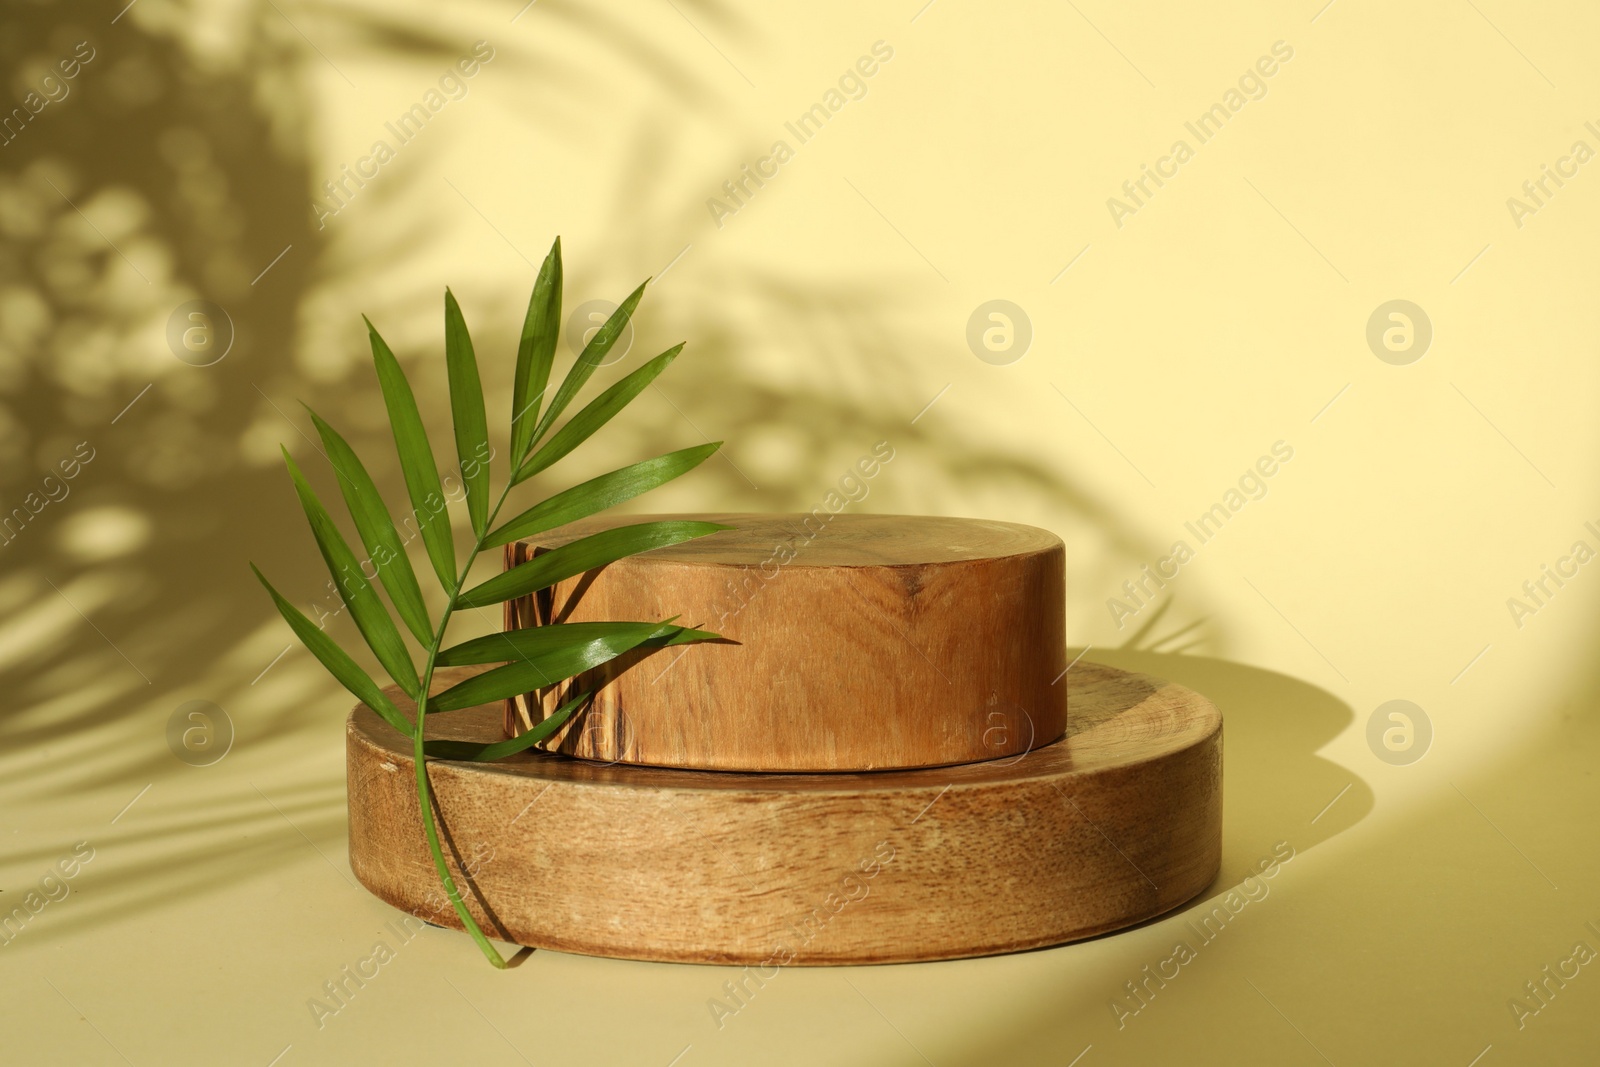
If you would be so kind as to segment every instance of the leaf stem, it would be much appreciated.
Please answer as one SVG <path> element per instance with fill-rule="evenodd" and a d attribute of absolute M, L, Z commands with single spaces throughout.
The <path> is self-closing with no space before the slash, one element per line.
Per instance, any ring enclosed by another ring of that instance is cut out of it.
<path fill-rule="evenodd" d="M 511 487 L 508 482 L 485 523 L 483 533 L 475 533 L 475 541 L 446 603 L 427 655 L 421 679 L 421 689 L 416 704 L 416 716 L 413 735 L 413 753 L 419 803 L 426 838 L 436 870 L 454 910 L 488 961 L 498 969 L 506 969 L 507 963 L 483 932 L 467 908 L 451 874 L 442 851 L 432 809 L 431 794 L 426 768 L 424 727 L 432 677 L 447 627 L 469 573 L 482 549 L 487 533 L 508 497 Z"/>

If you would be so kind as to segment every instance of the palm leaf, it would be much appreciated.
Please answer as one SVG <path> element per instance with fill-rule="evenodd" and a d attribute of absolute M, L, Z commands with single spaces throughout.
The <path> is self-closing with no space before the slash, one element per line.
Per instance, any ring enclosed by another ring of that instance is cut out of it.
<path fill-rule="evenodd" d="M 658 630 L 671 627 L 672 619 L 661 623 L 633 622 L 597 622 L 550 624 L 487 634 L 441 650 L 436 659 L 438 666 L 459 666 L 538 659 L 569 654 L 582 647 L 603 641 L 614 643 L 630 641 L 635 644 Z"/>
<path fill-rule="evenodd" d="M 397 730 L 409 737 L 412 726 L 372 679 L 328 636 L 302 613 L 281 596 L 252 562 L 251 569 L 273 599 L 279 612 L 304 645 L 345 688 Z"/>
<path fill-rule="evenodd" d="M 547 388 L 558 337 L 563 285 L 563 271 L 559 236 L 557 237 L 541 268 L 530 299 L 520 339 L 514 383 L 511 431 L 510 463 L 513 470 L 524 460 L 532 442 L 542 397 Z"/>
<path fill-rule="evenodd" d="M 283 456 L 319 548 L 341 597 L 348 607 L 362 635 L 390 676 L 403 690 L 414 697 L 420 693 L 420 680 L 406 647 L 386 608 L 364 576 L 359 562 L 288 452 L 284 448 Z"/>
<path fill-rule="evenodd" d="M 731 528 L 717 523 L 685 520 L 666 520 L 623 526 L 584 537 L 540 555 L 461 594 L 457 603 L 464 607 L 478 607 L 501 602 L 545 588 L 569 577 L 651 549 L 668 546 Z"/>
<path fill-rule="evenodd" d="M 571 699 L 542 722 L 510 740 L 484 745 L 425 740 L 425 709 L 449 710 L 527 693 L 629 654 L 638 655 L 670 645 L 717 640 L 719 635 L 666 623 L 559 624 L 468 641 L 440 652 L 445 622 L 434 637 L 415 571 L 404 553 L 412 523 L 422 536 L 431 564 L 449 597 L 443 616 L 522 595 L 629 556 L 729 528 L 715 523 L 678 520 L 649 522 L 603 531 L 562 546 L 462 593 L 459 586 L 489 539 L 487 528 L 512 487 L 564 457 L 618 413 L 678 355 L 679 345 L 605 390 L 539 448 L 626 330 L 646 285 L 630 294 L 584 348 L 543 412 L 558 335 L 563 280 L 559 238 L 538 273 L 519 341 L 512 402 L 510 476 L 497 503 L 489 507 L 489 450 L 481 380 L 470 336 L 454 294 L 446 289 L 446 356 L 454 435 L 475 540 L 458 573 L 447 499 L 412 389 L 390 347 L 367 321 L 373 356 L 413 514 L 397 526 L 362 461 L 336 431 L 312 414 L 371 562 L 407 628 L 427 646 L 426 679 L 442 664 L 505 663 L 429 697 L 394 620 L 333 521 L 289 455 L 284 458 L 320 551 L 366 642 L 395 681 L 418 701 L 414 725 L 338 644 L 285 600 L 255 571 L 290 627 L 337 680 L 414 743 L 418 811 L 434 868 L 460 921 L 492 965 L 507 965 L 471 914 L 456 885 L 443 852 L 426 769 L 427 757 L 492 760 L 522 751 L 558 731 L 591 694 Z M 721 443 L 712 443 L 623 467 L 558 494 L 499 527 L 490 544 L 499 545 L 592 515 L 676 477 L 704 461 Z"/>
<path fill-rule="evenodd" d="M 556 494 L 505 523 L 487 536 L 483 547 L 494 547 L 592 515 L 637 496 L 691 470 L 715 452 L 722 442 L 714 442 L 666 454 L 607 473 Z"/>
<path fill-rule="evenodd" d="M 428 555 L 444 589 L 454 589 L 456 581 L 453 537 L 447 506 L 434 457 L 411 389 L 393 353 L 369 321 L 367 323 L 376 372 L 383 395 L 409 497 Z"/>
<path fill-rule="evenodd" d="M 553 735 L 592 694 L 585 692 L 571 699 L 539 723 L 512 739 L 495 743 L 477 743 L 447 740 L 425 741 L 424 750 L 426 756 L 451 760 L 485 762 L 497 760 L 525 750 Z"/>
<path fill-rule="evenodd" d="M 575 676 L 614 659 L 654 638 L 661 642 L 685 628 L 646 623 L 624 625 L 629 628 L 572 645 L 556 646 L 474 676 L 430 698 L 430 714 L 457 710 L 529 693 Z M 538 629 L 565 629 L 568 624 L 561 624 Z M 715 639 L 717 635 L 705 634 L 703 639 Z M 506 659 L 503 649 L 495 658 Z"/>
<path fill-rule="evenodd" d="M 675 360 L 684 345 L 679 344 L 658 356 L 614 384 L 597 397 L 570 420 L 541 448 L 513 474 L 512 484 L 517 484 L 548 467 L 569 453 L 618 413 Z"/>
<path fill-rule="evenodd" d="M 466 489 L 466 501 L 474 534 L 480 536 L 485 532 L 488 512 L 489 480 L 489 453 L 484 399 L 473 346 L 459 306 L 448 287 L 445 294 L 446 357 L 454 430 L 461 475 Z"/>
<path fill-rule="evenodd" d="M 718 640 L 721 635 L 674 625 L 671 619 L 661 623 L 617 622 L 562 623 L 505 631 L 469 640 L 440 652 L 436 662 L 442 667 L 514 661 L 549 661 L 556 665 L 568 657 L 581 658 L 610 651 L 607 660 L 653 638 L 672 638 L 671 643 L 687 643 L 694 640 Z M 580 668 L 586 670 L 605 660 L 597 659 Z"/>
<path fill-rule="evenodd" d="M 592 337 L 563 381 L 546 412 L 539 422 L 532 436 L 533 442 L 539 440 L 575 397 L 609 352 L 611 348 L 624 331 L 649 282 L 649 278 L 632 292 Z"/>
<path fill-rule="evenodd" d="M 377 569 L 378 575 L 406 626 L 425 648 L 432 640 L 431 625 L 416 576 L 394 524 L 371 477 L 357 455 L 341 435 L 307 406 L 308 412 L 322 440 L 329 459 L 338 475 L 341 492 L 370 559 Z"/>

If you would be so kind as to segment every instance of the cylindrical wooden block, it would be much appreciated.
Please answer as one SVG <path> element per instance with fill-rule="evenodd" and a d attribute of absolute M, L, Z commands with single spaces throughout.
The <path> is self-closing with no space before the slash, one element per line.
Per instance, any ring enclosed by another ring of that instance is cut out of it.
<path fill-rule="evenodd" d="M 599 530 L 655 518 L 702 518 L 735 528 L 622 560 L 506 606 L 506 628 L 580 621 L 655 621 L 677 615 L 679 624 L 716 631 L 728 640 L 623 657 L 565 685 L 507 703 L 506 731 L 523 731 L 576 692 L 596 691 L 592 705 L 547 744 L 551 749 L 593 760 L 709 770 L 836 772 L 948 765 L 1007 757 L 1056 741 L 1066 728 L 1063 543 L 1048 531 L 1017 524 L 957 518 L 830 514 L 820 511 L 807 515 L 729 514 L 609 517 L 578 522 L 507 547 L 507 566 Z"/>
<path fill-rule="evenodd" d="M 878 963 L 953 958 L 1047 946 L 1124 927 L 1172 909 L 1205 889 L 1220 868 L 1222 718 L 1208 701 L 1175 684 L 1086 662 L 1073 667 L 1074 711 L 1067 737 L 1019 756 L 963 766 L 862 774 L 792 775 L 731 774 L 590 763 L 534 750 L 491 764 L 430 760 L 429 771 L 449 864 L 477 922 L 492 936 L 530 946 L 634 959 L 750 965 L 767 979 L 789 964 Z M 411 742 L 364 707 L 356 707 L 347 728 L 350 862 L 357 877 L 377 896 L 427 921 L 461 928 L 428 857 L 415 788 Z M 502 712 L 498 704 L 428 717 L 429 736 L 480 742 L 499 738 Z M 440 688 L 460 681 L 469 671 L 447 668 L 436 681 Z M 391 697 L 409 716 L 411 703 L 392 689 Z"/>

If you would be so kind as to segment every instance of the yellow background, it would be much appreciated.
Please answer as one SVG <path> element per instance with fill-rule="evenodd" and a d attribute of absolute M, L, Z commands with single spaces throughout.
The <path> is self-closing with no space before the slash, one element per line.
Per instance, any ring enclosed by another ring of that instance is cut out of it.
<path fill-rule="evenodd" d="M 21 1063 L 515 1062 L 722 1063 L 1580 1063 L 1592 1060 L 1600 971 L 1586 966 L 1520 1029 L 1507 1003 L 1598 927 L 1595 622 L 1600 567 L 1586 566 L 1519 628 L 1506 602 L 1599 523 L 1593 234 L 1600 217 L 1600 164 L 1589 162 L 1519 227 L 1506 204 L 1600 120 L 1592 6 L 1469 0 L 1407 4 L 930 4 L 498 3 L 138 2 L 134 5 L 16 4 L 4 14 L 5 91 L 18 101 L 80 39 L 97 55 L 0 155 L 0 503 L 15 508 L 81 440 L 96 457 L 0 554 L 1 905 L 8 910 L 78 840 L 96 849 L 70 888 L 0 951 L 5 1059 Z M 1068 639 L 1092 659 L 1153 671 L 1212 695 L 1228 721 L 1223 892 L 1284 840 L 1297 854 L 1255 903 L 1124 1028 L 1108 1005 L 1182 934 L 1183 912 L 1115 936 L 1007 958 L 844 971 L 788 969 L 720 1031 L 706 1009 L 725 972 L 537 953 L 508 975 L 490 971 L 463 936 L 429 930 L 320 1030 L 305 1002 L 381 937 L 392 911 L 352 884 L 344 856 L 343 691 L 291 639 L 244 565 L 253 559 L 307 609 L 322 595 L 315 554 L 276 454 L 282 441 L 331 495 L 300 399 L 346 430 L 388 492 L 401 493 L 359 314 L 377 322 L 414 375 L 437 445 L 448 454 L 439 303 L 449 283 L 475 332 L 496 432 L 504 433 L 515 334 L 538 261 L 558 233 L 567 255 L 567 305 L 620 296 L 654 274 L 622 372 L 682 338 L 690 344 L 669 375 L 547 486 L 708 438 L 727 441 L 723 458 L 655 495 L 650 510 L 810 509 L 877 440 L 897 450 L 859 509 L 1008 518 L 1056 530 L 1069 544 Z M 1119 630 L 1105 604 L 1281 439 L 1295 454 L 1134 622 Z M 481 39 L 495 57 L 321 229 L 311 201 Z M 1120 228 L 1106 206 L 1280 40 L 1294 56 Z M 167 317 L 190 298 L 224 306 L 238 334 L 225 360 L 197 369 L 167 349 Z M 221 763 L 189 768 L 166 749 L 167 719 L 190 699 L 224 708 L 238 734 Z M 1392 698 L 1420 705 L 1435 734 L 1423 760 L 1394 767 L 1367 745 L 1368 716 Z M 1420 361 L 1390 366 L 1366 345 L 1368 316 L 1395 298 L 1425 309 L 1434 339 Z M 1034 334 L 1022 359 L 993 366 L 967 348 L 968 317 L 992 298 L 1022 307 Z M 894 53 L 808 143 L 784 130 L 880 40 Z M 720 227 L 705 203 L 781 138 L 794 158 Z"/>

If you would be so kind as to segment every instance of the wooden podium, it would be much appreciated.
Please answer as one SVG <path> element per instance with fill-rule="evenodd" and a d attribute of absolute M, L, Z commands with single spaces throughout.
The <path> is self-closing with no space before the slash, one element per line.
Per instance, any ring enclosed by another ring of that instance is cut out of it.
<path fill-rule="evenodd" d="M 1221 717 L 1206 699 L 1171 683 L 1086 662 L 1065 670 L 1062 542 L 1042 530 L 978 520 L 835 516 L 817 532 L 800 516 L 704 516 L 739 528 L 622 561 L 507 607 L 511 624 L 668 618 L 721 633 L 727 641 L 671 648 L 607 665 L 574 683 L 599 695 L 548 747 L 491 764 L 429 761 L 445 850 L 484 931 L 519 944 L 614 957 L 770 967 L 949 959 L 1053 945 L 1134 924 L 1182 904 L 1209 885 L 1220 866 Z M 347 725 L 351 868 L 375 895 L 434 924 L 459 926 L 428 857 L 415 795 L 410 741 L 361 706 Z M 429 737 L 492 742 L 542 716 L 566 690 L 429 718 Z M 510 564 L 589 532 L 630 519 L 577 524 L 508 550 Z M 443 689 L 470 673 L 450 668 L 434 680 Z"/>

